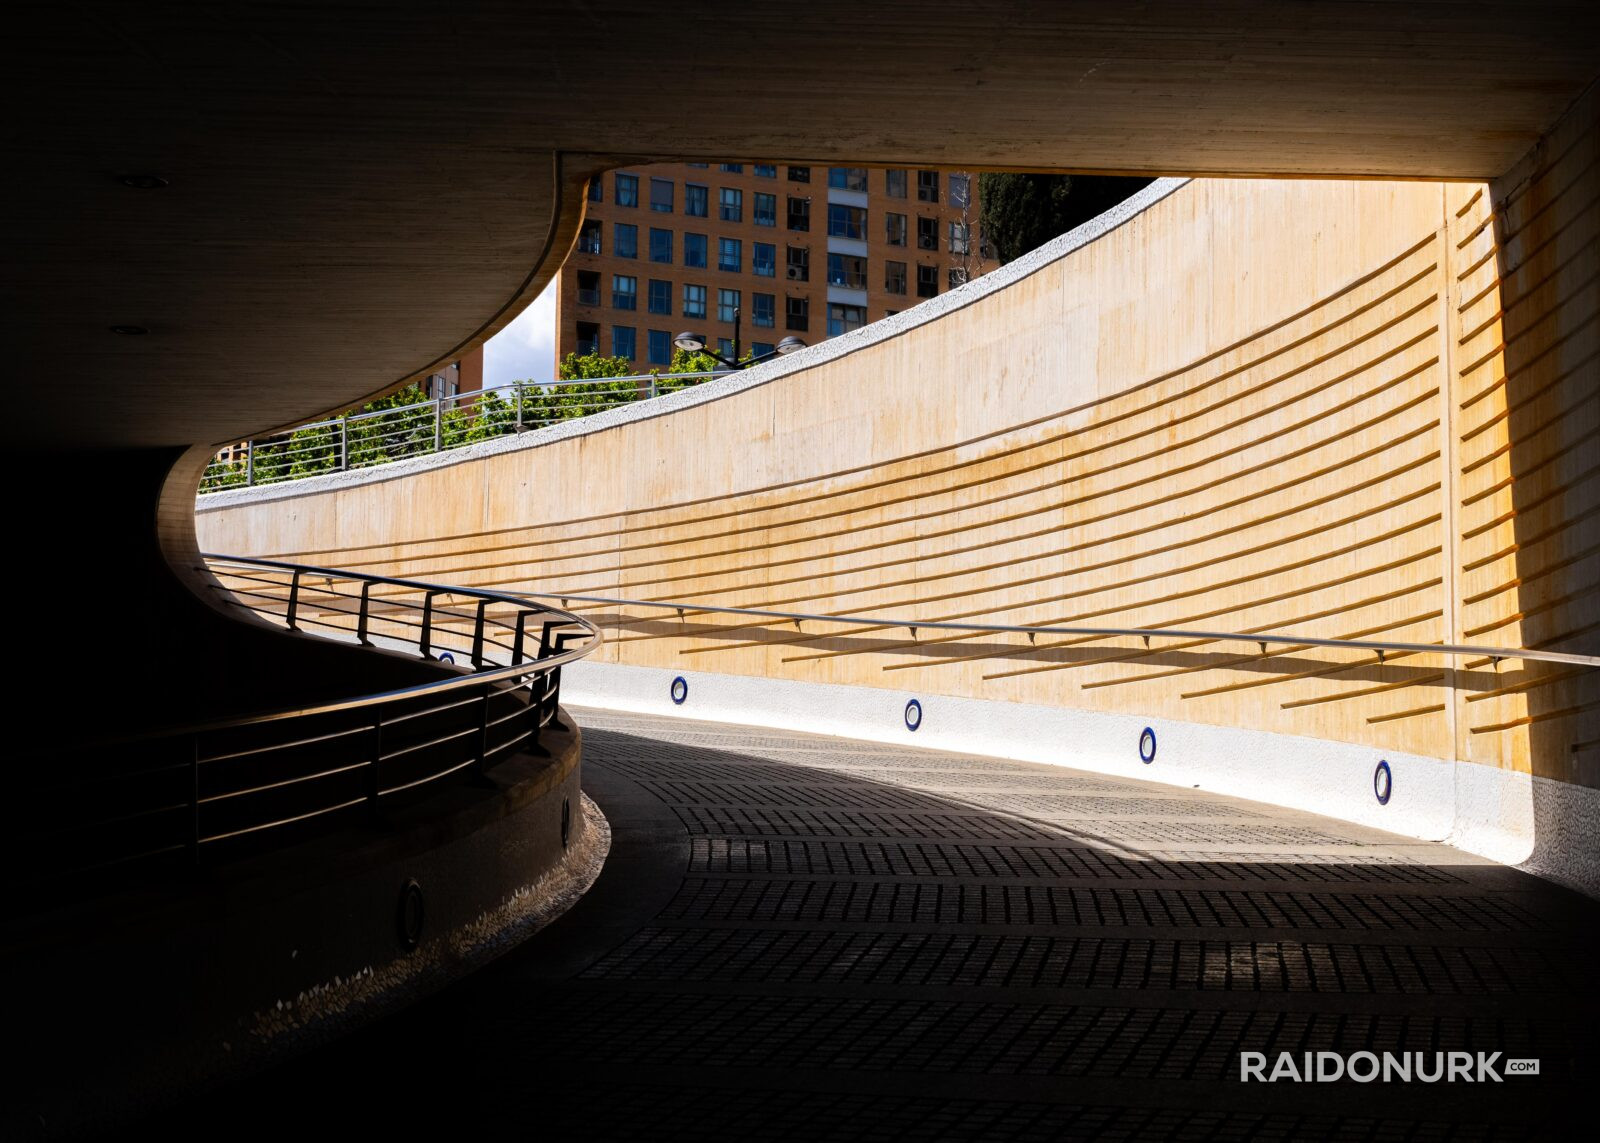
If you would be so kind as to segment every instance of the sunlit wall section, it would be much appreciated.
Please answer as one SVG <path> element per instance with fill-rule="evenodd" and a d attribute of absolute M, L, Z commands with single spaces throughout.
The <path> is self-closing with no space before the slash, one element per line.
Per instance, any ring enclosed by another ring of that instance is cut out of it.
<path fill-rule="evenodd" d="M 1600 625 L 1600 284 L 1600 141 L 1595 126 L 1600 107 L 1592 90 L 1533 153 L 1489 188 L 1455 188 L 1449 214 L 1450 246 L 1457 268 L 1450 282 L 1459 366 L 1453 408 L 1459 463 L 1457 498 L 1462 635 L 1469 641 L 1557 649 L 1594 647 Z M 1488 683 L 1462 691 L 1460 756 L 1567 782 L 1600 787 L 1600 679 L 1596 672 L 1547 664 L 1502 664 Z"/>

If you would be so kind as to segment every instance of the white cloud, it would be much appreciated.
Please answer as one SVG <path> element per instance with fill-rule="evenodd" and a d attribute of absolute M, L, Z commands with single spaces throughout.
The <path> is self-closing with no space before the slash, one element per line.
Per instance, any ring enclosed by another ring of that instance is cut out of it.
<path fill-rule="evenodd" d="M 554 380 L 555 360 L 556 281 L 552 281 L 533 303 L 500 332 L 485 343 L 484 384 L 490 388 L 509 384 L 517 380 L 540 382 Z"/>

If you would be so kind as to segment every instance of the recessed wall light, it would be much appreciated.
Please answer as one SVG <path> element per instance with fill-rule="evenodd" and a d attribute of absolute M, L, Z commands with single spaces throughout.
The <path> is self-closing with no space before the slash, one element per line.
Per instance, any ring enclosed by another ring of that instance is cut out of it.
<path fill-rule="evenodd" d="M 138 325 L 124 324 L 122 325 L 113 325 L 109 327 L 110 331 L 116 334 L 132 336 L 137 335 L 144 335 L 149 333 L 148 327 Z"/>
<path fill-rule="evenodd" d="M 145 173 L 147 174 L 131 174 L 120 176 L 118 181 L 123 185 L 135 189 L 159 189 L 168 186 L 168 180 L 158 175 Z"/>

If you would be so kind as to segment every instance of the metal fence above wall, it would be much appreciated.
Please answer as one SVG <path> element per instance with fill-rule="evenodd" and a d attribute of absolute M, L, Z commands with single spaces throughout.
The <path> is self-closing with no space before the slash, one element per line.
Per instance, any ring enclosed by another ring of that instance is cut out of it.
<path fill-rule="evenodd" d="M 697 372 L 586 379 L 538 384 L 522 382 L 388 407 L 370 407 L 273 435 L 241 442 L 219 450 L 202 475 L 199 492 L 204 494 L 395 462 L 578 418 L 696 385 L 717 374 Z"/>

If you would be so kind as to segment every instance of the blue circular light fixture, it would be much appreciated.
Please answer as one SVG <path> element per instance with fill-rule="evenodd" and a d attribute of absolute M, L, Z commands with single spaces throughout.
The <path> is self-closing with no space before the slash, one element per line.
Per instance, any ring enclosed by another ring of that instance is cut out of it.
<path fill-rule="evenodd" d="M 684 676 L 677 676 L 672 681 L 670 688 L 670 697 L 675 705 L 681 705 L 686 701 L 688 693 L 688 684 Z"/>
<path fill-rule="evenodd" d="M 438 656 L 438 661 L 453 664 L 456 662 L 454 655 L 448 651 L 443 651 Z"/>
<path fill-rule="evenodd" d="M 917 731 L 922 723 L 923 711 L 920 702 L 916 699 L 910 699 L 904 709 L 904 719 L 907 729 L 912 732 Z"/>
<path fill-rule="evenodd" d="M 1380 805 L 1386 805 L 1390 800 L 1392 793 L 1393 779 L 1391 767 L 1387 760 L 1380 760 L 1375 769 L 1373 777 L 1373 786 L 1375 797 Z"/>
<path fill-rule="evenodd" d="M 1138 745 L 1139 756 L 1144 764 L 1150 764 L 1154 761 L 1157 750 L 1156 734 L 1152 728 L 1147 726 L 1141 732 Z"/>

